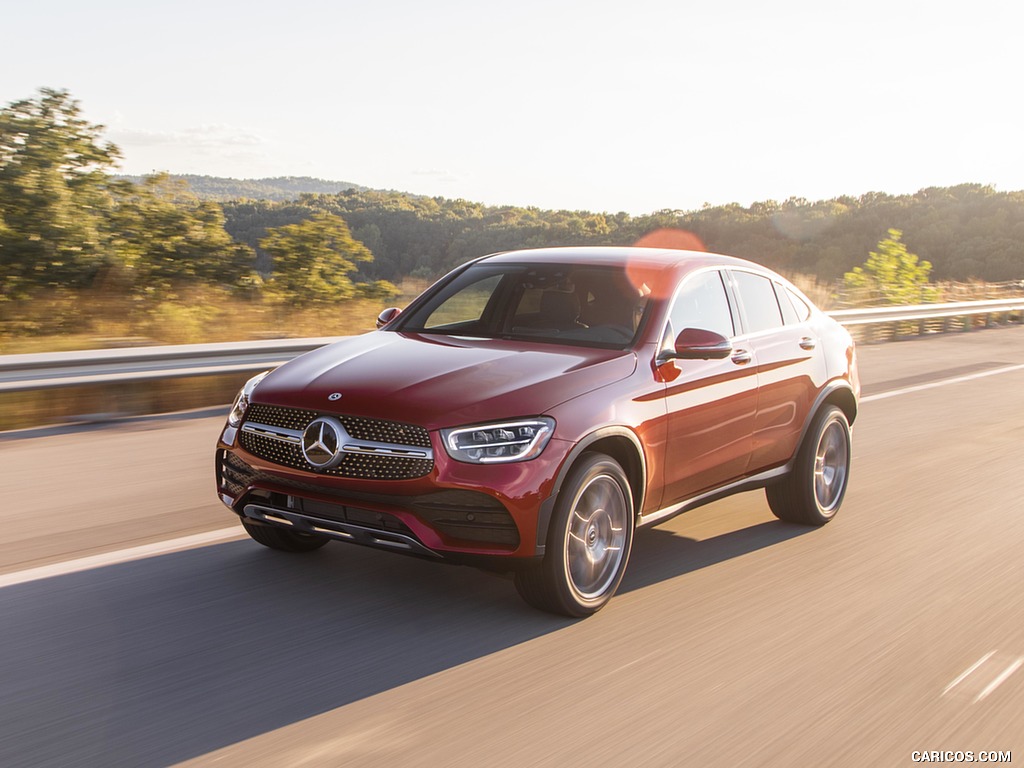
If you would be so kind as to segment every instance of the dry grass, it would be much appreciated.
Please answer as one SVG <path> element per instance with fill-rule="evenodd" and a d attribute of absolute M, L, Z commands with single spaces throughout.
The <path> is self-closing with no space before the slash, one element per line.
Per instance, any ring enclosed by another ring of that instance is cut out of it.
<path fill-rule="evenodd" d="M 401 285 L 402 295 L 391 302 L 360 300 L 340 302 L 335 306 L 312 308 L 256 299 L 248 300 L 218 289 L 203 289 L 155 302 L 85 292 L 79 293 L 57 292 L 16 307 L 8 304 L 0 318 L 0 355 L 185 343 L 226 342 L 258 339 L 356 335 L 374 328 L 377 315 L 387 305 L 404 306 L 427 286 L 424 282 L 409 280 Z M 228 403 L 248 375 L 202 377 L 109 386 L 97 386 L 4 394 L 0 395 L 0 431 L 80 421 L 92 422 L 139 414 L 171 412 Z"/>
<path fill-rule="evenodd" d="M 373 330 L 378 312 L 390 305 L 404 306 L 427 286 L 423 281 L 407 280 L 401 284 L 401 295 L 393 301 L 353 300 L 339 302 L 334 306 L 303 307 L 300 303 L 241 298 L 226 290 L 214 288 L 196 289 L 157 301 L 147 301 L 143 298 L 113 296 L 99 292 L 58 292 L 20 304 L 8 305 L 0 315 L 0 354 L 33 353 L 128 346 L 237 341 L 270 338 L 296 338 L 314 336 L 351 335 Z"/>

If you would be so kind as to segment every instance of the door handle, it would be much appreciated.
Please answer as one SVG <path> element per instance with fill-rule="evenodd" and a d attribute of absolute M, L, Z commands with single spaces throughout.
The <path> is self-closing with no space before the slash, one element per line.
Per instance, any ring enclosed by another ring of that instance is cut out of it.
<path fill-rule="evenodd" d="M 811 337 L 804 337 L 800 339 L 799 344 L 800 347 L 805 350 L 812 350 L 816 348 L 816 340 Z"/>
<path fill-rule="evenodd" d="M 744 365 L 750 362 L 752 359 L 751 353 L 743 349 L 736 349 L 731 358 L 734 363 L 738 365 Z"/>

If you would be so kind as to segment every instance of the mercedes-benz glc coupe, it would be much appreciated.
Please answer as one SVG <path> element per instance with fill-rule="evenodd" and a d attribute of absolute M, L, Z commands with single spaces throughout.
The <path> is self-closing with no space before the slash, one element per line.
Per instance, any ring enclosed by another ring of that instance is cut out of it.
<path fill-rule="evenodd" d="M 582 617 L 603 607 L 622 581 L 630 557 L 645 556 L 634 544 L 634 531 L 728 494 L 763 486 L 771 511 L 784 521 L 819 526 L 833 519 L 843 500 L 850 476 L 851 426 L 856 416 L 859 388 L 852 337 L 788 281 L 753 262 L 707 253 L 658 249 L 581 247 L 517 251 L 485 256 L 457 268 L 402 310 L 384 310 L 375 331 L 322 347 L 248 381 L 235 401 L 216 449 L 218 495 L 257 542 L 277 550 L 305 553 L 334 540 L 511 572 L 521 597 L 539 609 Z"/>

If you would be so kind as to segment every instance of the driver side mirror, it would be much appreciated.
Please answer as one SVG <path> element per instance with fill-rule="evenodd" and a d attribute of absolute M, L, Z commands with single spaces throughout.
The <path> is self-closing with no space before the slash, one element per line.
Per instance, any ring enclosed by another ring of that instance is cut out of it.
<path fill-rule="evenodd" d="M 694 328 L 685 328 L 680 332 L 675 341 L 674 350 L 662 352 L 659 356 L 659 364 L 671 359 L 698 360 L 723 359 L 730 356 L 733 351 L 732 343 L 725 337 L 715 332 L 704 329 Z"/>
<path fill-rule="evenodd" d="M 384 310 L 380 313 L 376 321 L 376 328 L 379 329 L 391 322 L 400 315 L 402 310 L 396 307 L 392 307 Z"/>

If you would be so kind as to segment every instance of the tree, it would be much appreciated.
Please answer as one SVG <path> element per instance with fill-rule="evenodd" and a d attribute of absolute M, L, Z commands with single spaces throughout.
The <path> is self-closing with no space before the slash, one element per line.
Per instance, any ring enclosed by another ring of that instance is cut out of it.
<path fill-rule="evenodd" d="M 17 297 L 31 287 L 45 285 L 80 285 L 88 283 L 107 258 L 102 241 L 104 216 L 110 205 L 107 170 L 115 164 L 121 154 L 113 144 L 99 141 L 103 127 L 83 120 L 78 104 L 66 91 L 43 88 L 37 97 L 15 102 L 0 111 L 0 229 L 0 297 Z"/>
<path fill-rule="evenodd" d="M 235 242 L 224 228 L 224 215 L 219 205 L 212 202 L 200 202 L 182 181 L 173 181 L 166 173 L 144 177 L 138 185 L 124 180 L 112 182 L 113 205 L 108 223 L 110 248 L 117 254 L 117 262 L 108 279 L 115 284 L 121 283 L 134 292 L 152 292 L 163 293 L 187 283 L 214 283 L 236 285 L 252 275 L 255 255 L 249 247 Z"/>
<path fill-rule="evenodd" d="M 868 289 L 875 293 L 880 298 L 892 304 L 908 304 L 931 298 L 927 288 L 928 280 L 932 267 L 931 262 L 919 260 L 917 256 L 909 252 L 905 244 L 901 242 L 902 232 L 896 229 L 889 229 L 887 238 L 882 239 L 877 245 L 878 251 L 872 251 L 862 267 L 857 267 L 843 276 L 846 287 Z"/>
<path fill-rule="evenodd" d="M 269 283 L 271 290 L 286 298 L 300 299 L 306 303 L 323 303 L 353 297 L 356 293 L 356 286 L 348 275 L 358 269 L 358 262 L 372 262 L 373 256 L 367 247 L 353 238 L 346 222 L 341 217 L 331 214 L 319 213 L 304 222 L 269 229 L 266 237 L 260 241 L 260 247 L 270 253 L 273 263 L 273 272 Z"/>

